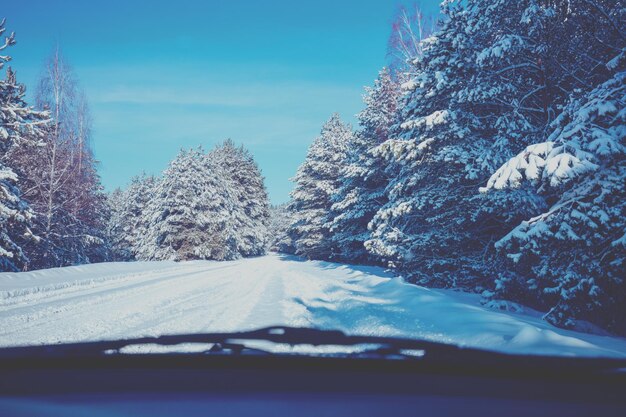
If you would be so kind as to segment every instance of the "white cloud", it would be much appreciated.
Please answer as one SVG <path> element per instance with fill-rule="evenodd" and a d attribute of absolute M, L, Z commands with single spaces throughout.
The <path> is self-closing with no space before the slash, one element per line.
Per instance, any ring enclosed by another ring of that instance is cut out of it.
<path fill-rule="evenodd" d="M 227 107 L 243 107 L 276 108 L 287 106 L 301 108 L 308 106 L 316 107 L 322 103 L 331 105 L 328 111 L 332 112 L 332 104 L 343 101 L 348 97 L 353 96 L 360 99 L 360 90 L 341 86 L 320 83 L 300 82 L 277 82 L 265 84 L 242 84 L 238 83 L 226 84 L 222 83 L 216 84 L 199 81 L 196 86 L 190 87 L 187 83 L 178 86 L 171 83 L 158 83 L 154 86 L 136 85 L 116 85 L 100 91 L 96 91 L 91 94 L 91 101 L 95 103 L 117 103 L 159 105 L 189 105 Z"/>

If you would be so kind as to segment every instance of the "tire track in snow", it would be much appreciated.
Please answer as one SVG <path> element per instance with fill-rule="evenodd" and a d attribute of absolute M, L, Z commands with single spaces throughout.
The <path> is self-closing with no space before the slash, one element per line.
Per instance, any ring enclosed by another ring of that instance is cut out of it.
<path fill-rule="evenodd" d="M 276 262 L 262 258 L 224 263 L 198 262 L 164 270 L 148 271 L 140 275 L 133 274 L 111 281 L 101 281 L 91 286 L 68 292 L 68 297 L 59 292 L 52 297 L 6 306 L 0 313 L 0 345 L 16 345 L 29 343 L 51 343 L 174 333 L 212 331 L 227 331 L 250 327 L 250 321 L 255 319 L 260 325 L 281 324 L 283 320 L 281 308 L 282 282 L 275 272 Z"/>
<path fill-rule="evenodd" d="M 19 341 L 45 343 L 60 341 L 74 341 L 101 338 L 110 334 L 123 333 L 126 328 L 133 323 L 140 322 L 146 317 L 157 317 L 165 312 L 158 309 L 158 304 L 164 300 L 183 297 L 186 292 L 194 292 L 208 285 L 206 275 L 235 265 L 220 265 L 217 269 L 215 263 L 208 263 L 203 266 L 181 264 L 174 275 L 171 270 L 163 273 L 156 271 L 154 276 L 136 283 L 132 276 L 112 286 L 106 285 L 86 290 L 83 294 L 21 308 L 12 314 L 2 313 L 0 319 L 0 345 L 19 344 Z"/>

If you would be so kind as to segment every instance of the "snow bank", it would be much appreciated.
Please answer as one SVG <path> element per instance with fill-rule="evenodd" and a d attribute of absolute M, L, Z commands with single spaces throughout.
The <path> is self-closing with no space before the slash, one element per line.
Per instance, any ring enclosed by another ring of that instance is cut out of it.
<path fill-rule="evenodd" d="M 286 280 L 287 293 L 299 307 L 294 307 L 299 318 L 293 324 L 341 330 L 357 334 L 412 337 L 512 353 L 524 353 L 575 356 L 626 356 L 626 338 L 594 335 L 557 328 L 542 320 L 540 313 L 525 308 L 517 313 L 495 310 L 481 305 L 479 295 L 447 290 L 436 290 L 405 283 L 401 278 L 391 278 L 379 268 L 341 265 L 324 262 L 292 262 L 299 275 L 309 275 L 309 280 Z"/>
<path fill-rule="evenodd" d="M 146 269 L 154 269 L 155 264 L 161 268 L 176 268 L 176 262 L 160 262 L 156 263 L 146 262 L 114 262 L 39 270 L 30 272 L 14 273 L 0 273 L 0 300 L 7 303 L 18 300 L 23 301 L 36 298 L 36 295 L 45 296 L 52 292 L 62 290 L 70 291 L 76 287 L 89 287 L 106 281 L 123 279 L 147 273 Z"/>

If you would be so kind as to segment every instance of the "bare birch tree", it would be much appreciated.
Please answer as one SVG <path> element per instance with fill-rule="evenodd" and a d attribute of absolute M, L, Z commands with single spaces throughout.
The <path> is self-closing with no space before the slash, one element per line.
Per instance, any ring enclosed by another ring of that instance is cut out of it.
<path fill-rule="evenodd" d="M 425 15 L 417 3 L 414 3 L 410 6 L 399 6 L 395 17 L 392 23 L 392 31 L 388 43 L 388 58 L 390 61 L 390 68 L 399 73 L 410 72 L 411 65 L 415 59 L 421 58 L 423 54 L 423 40 L 429 37 L 435 30 L 437 25 L 436 20 L 433 16 Z"/>
<path fill-rule="evenodd" d="M 79 90 L 76 78 L 71 68 L 57 47 L 46 61 L 35 97 L 37 106 L 48 110 L 53 120 L 46 131 L 42 145 L 21 148 L 15 155 L 27 184 L 24 194 L 36 213 L 36 229 L 42 244 L 32 248 L 33 267 L 59 266 L 99 260 L 100 256 L 94 256 L 93 251 L 99 252 L 104 243 L 102 239 L 103 227 L 102 211 L 105 206 L 105 202 L 96 168 L 96 163 L 90 145 L 91 122 L 86 95 Z"/>

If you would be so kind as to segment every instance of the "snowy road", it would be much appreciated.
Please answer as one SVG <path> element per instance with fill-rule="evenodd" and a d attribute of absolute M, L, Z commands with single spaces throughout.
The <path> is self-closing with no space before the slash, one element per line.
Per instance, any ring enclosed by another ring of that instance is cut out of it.
<path fill-rule="evenodd" d="M 309 326 L 340 329 L 351 333 L 416 337 L 512 352 L 525 352 L 570 355 L 599 355 L 626 356 L 626 339 L 591 335 L 557 329 L 540 320 L 539 316 L 531 311 L 524 314 L 505 313 L 482 307 L 475 295 L 427 289 L 403 283 L 399 278 L 391 278 L 378 268 L 356 267 L 320 262 L 304 262 L 294 258 L 270 255 L 264 257 L 228 262 L 197 262 L 108 263 L 16 274 L 0 273 L 0 346 L 107 339 L 175 333 L 243 330 L 272 325 Z"/>

